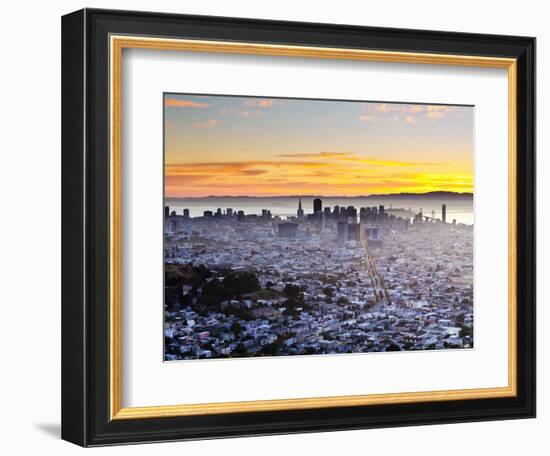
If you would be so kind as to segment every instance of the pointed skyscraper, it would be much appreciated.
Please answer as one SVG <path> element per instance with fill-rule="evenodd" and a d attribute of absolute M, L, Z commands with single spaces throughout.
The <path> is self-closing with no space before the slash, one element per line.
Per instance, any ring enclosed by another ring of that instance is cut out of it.
<path fill-rule="evenodd" d="M 299 203 L 297 212 L 297 216 L 300 220 L 301 219 L 304 217 L 304 212 L 302 208 L 301 196 L 299 199 Z"/>

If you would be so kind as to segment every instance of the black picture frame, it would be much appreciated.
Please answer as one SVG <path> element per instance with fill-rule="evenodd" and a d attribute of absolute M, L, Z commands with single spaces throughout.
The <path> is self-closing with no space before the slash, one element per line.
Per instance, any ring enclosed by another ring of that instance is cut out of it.
<path fill-rule="evenodd" d="M 473 34 L 199 16 L 89 9 L 85 9 L 64 16 L 62 20 L 62 360 L 62 438 L 82 446 L 92 446 L 161 441 L 324 431 L 525 418 L 535 417 L 535 69 L 535 38 L 526 37 Z M 194 416 L 117 420 L 110 420 L 109 280 L 109 37 L 113 34 L 198 39 L 425 53 L 517 58 L 517 393 L 516 397 L 426 402 Z"/>

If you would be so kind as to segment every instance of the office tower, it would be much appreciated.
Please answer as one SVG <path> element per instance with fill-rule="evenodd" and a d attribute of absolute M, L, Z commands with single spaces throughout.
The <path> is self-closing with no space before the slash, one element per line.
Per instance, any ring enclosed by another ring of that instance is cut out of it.
<path fill-rule="evenodd" d="M 357 220 L 357 212 L 356 208 L 352 206 L 348 206 L 345 211 L 345 213 L 346 219 L 348 223 L 355 223 Z"/>
<path fill-rule="evenodd" d="M 325 218 L 329 219 L 331 215 L 331 211 L 330 207 L 325 207 L 324 210 L 324 214 Z"/>
<path fill-rule="evenodd" d="M 359 241 L 361 240 L 360 229 L 360 224 L 358 223 L 349 223 L 347 227 L 347 235 L 348 241 Z"/>
<path fill-rule="evenodd" d="M 172 211 L 170 214 L 170 216 L 176 216 L 176 214 L 177 216 L 176 211 Z"/>
<path fill-rule="evenodd" d="M 203 214 L 204 217 L 211 217 L 213 216 L 213 212 L 208 210 L 206 211 L 204 211 Z"/>
<path fill-rule="evenodd" d="M 445 223 L 446 223 L 446 204 L 443 204 L 442 207 L 442 222 Z"/>
<path fill-rule="evenodd" d="M 183 215 L 185 218 L 189 218 L 190 214 L 190 212 L 188 208 L 184 208 L 183 211 Z"/>
<path fill-rule="evenodd" d="M 379 205 L 379 215 L 383 217 L 384 213 L 385 213 L 384 206 L 385 205 Z"/>
<path fill-rule="evenodd" d="M 299 198 L 299 203 L 297 212 L 297 216 L 300 220 L 301 219 L 304 217 L 304 212 L 302 206 L 301 198 Z"/>
<path fill-rule="evenodd" d="M 322 212 L 322 200 L 319 198 L 317 198 L 313 200 L 313 212 L 314 214 Z"/>
<path fill-rule="evenodd" d="M 370 207 L 366 207 L 365 210 L 365 217 L 368 223 L 369 222 L 372 220 L 372 209 Z"/>
<path fill-rule="evenodd" d="M 222 215 L 222 210 L 221 208 L 217 208 L 216 212 L 216 216 L 219 217 L 223 216 Z"/>
<path fill-rule="evenodd" d="M 227 208 L 226 211 L 226 215 L 231 218 L 233 215 L 233 209 L 231 208 Z"/>
<path fill-rule="evenodd" d="M 296 238 L 296 235 L 298 224 L 290 222 L 283 222 L 278 225 L 278 237 L 281 238 Z"/>
<path fill-rule="evenodd" d="M 363 224 L 368 222 L 367 213 L 367 211 L 365 207 L 361 207 L 359 213 L 359 219 L 360 223 L 364 223 Z"/>
<path fill-rule="evenodd" d="M 165 206 L 164 209 L 164 216 L 165 218 L 169 217 L 170 213 L 169 206 Z"/>
<path fill-rule="evenodd" d="M 348 226 L 347 222 L 341 221 L 337 223 L 337 239 L 339 242 L 343 242 L 347 241 L 348 231 Z"/>
<path fill-rule="evenodd" d="M 378 227 L 368 227 L 365 229 L 365 233 L 368 240 L 376 240 L 378 239 L 379 229 Z"/>
<path fill-rule="evenodd" d="M 367 227 L 365 231 L 365 233 L 367 240 L 367 244 L 369 248 L 375 248 L 383 246 L 383 242 L 381 234 L 379 227 Z"/>
<path fill-rule="evenodd" d="M 244 219 L 245 218 L 245 214 L 243 210 L 239 210 L 237 213 L 237 218 L 239 221 Z"/>

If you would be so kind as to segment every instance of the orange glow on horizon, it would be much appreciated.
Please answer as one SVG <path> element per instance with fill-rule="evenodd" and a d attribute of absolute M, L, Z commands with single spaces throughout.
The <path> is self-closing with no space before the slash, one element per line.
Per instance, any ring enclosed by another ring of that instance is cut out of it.
<path fill-rule="evenodd" d="M 209 162 L 179 164 L 169 164 L 165 166 L 165 189 L 167 197 L 244 196 L 279 196 L 304 194 L 312 194 L 328 196 L 352 196 L 408 192 L 413 193 L 423 193 L 433 191 L 473 192 L 473 174 L 466 172 L 460 173 L 452 171 L 458 167 L 450 167 L 443 163 L 420 163 L 391 161 L 372 158 L 352 159 L 346 155 L 320 161 L 310 160 L 290 161 L 286 159 L 278 161 Z M 466 163 L 462 168 L 468 168 Z"/>

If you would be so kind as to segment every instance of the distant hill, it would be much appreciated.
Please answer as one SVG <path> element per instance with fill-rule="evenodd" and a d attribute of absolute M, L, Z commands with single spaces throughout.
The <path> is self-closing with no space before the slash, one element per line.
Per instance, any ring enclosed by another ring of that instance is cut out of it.
<path fill-rule="evenodd" d="M 386 198 L 407 200 L 416 199 L 473 199 L 473 193 L 465 192 L 464 193 L 448 191 L 431 191 L 433 192 L 417 193 L 408 193 L 376 194 L 353 196 L 344 196 L 346 195 L 336 196 L 310 195 L 296 195 L 274 196 L 248 196 L 244 195 L 240 196 L 218 195 L 212 195 L 204 197 L 173 198 L 169 197 L 167 199 L 177 200 L 178 199 L 201 199 L 214 198 L 218 199 L 227 198 L 245 198 L 258 199 L 267 198 L 271 199 L 282 198 L 316 198 L 342 198 L 351 199 L 355 198 L 370 199 L 388 199 Z"/>
<path fill-rule="evenodd" d="M 435 192 L 417 193 L 405 193 L 383 194 L 372 194 L 364 197 L 367 198 L 375 198 L 379 199 L 383 198 L 402 199 L 443 199 L 441 198 L 448 199 L 458 198 L 463 199 L 469 199 L 473 198 L 473 193 L 464 192 L 464 193 L 445 191 L 433 191 Z"/>

